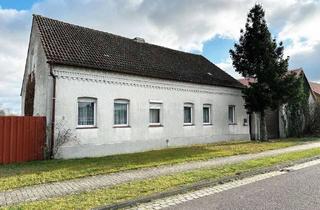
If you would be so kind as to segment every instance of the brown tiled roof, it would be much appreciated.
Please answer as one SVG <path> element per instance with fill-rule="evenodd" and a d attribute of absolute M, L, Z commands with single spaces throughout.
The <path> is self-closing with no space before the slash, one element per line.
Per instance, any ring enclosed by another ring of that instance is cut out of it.
<path fill-rule="evenodd" d="M 179 51 L 147 43 L 140 43 L 128 38 L 123 37 L 100 31 L 95 30 L 66 23 L 34 14 L 34 20 L 37 24 L 40 31 L 41 38 L 45 53 L 49 63 L 92 68 L 105 71 L 110 71 L 149 77 L 195 83 L 230 87 L 243 88 L 242 84 L 209 61 L 203 56 Z"/>
<path fill-rule="evenodd" d="M 310 82 L 311 87 L 314 92 L 319 95 L 320 95 L 320 83 Z"/>

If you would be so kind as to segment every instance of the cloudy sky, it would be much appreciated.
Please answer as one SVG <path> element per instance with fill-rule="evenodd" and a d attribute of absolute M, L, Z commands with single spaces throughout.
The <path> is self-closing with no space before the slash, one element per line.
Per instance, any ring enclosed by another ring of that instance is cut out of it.
<path fill-rule="evenodd" d="M 143 37 L 147 42 L 185 51 L 202 54 L 234 77 L 239 78 L 232 68 L 228 51 L 239 38 L 239 32 L 244 26 L 248 10 L 258 1 L 254 0 L 127 0 L 0 0 L 0 106 L 8 108 L 17 113 L 20 113 L 20 92 L 32 19 L 32 14 L 38 14 L 72 23 L 106 31 L 128 37 Z M 296 68 L 303 67 L 310 81 L 320 81 L 320 0 L 260 0 L 266 11 L 266 18 L 270 29 L 273 35 L 278 40 L 284 41 L 286 49 L 285 53 L 290 56 L 290 68 Z"/>

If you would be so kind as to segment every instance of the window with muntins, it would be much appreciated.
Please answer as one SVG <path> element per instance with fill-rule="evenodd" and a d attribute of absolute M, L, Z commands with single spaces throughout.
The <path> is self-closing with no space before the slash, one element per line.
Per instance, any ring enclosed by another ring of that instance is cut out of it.
<path fill-rule="evenodd" d="M 229 124 L 235 124 L 235 106 L 233 105 L 229 105 L 228 112 L 228 118 Z"/>
<path fill-rule="evenodd" d="M 95 127 L 96 125 L 96 102 L 97 100 L 93 98 L 78 98 L 78 127 Z"/>
<path fill-rule="evenodd" d="M 149 124 L 152 125 L 161 125 L 161 108 L 162 104 L 160 103 L 150 103 L 149 110 Z"/>
<path fill-rule="evenodd" d="M 184 106 L 184 125 L 192 125 L 193 123 L 193 104 L 191 103 L 185 103 Z"/>
<path fill-rule="evenodd" d="M 121 126 L 127 126 L 129 125 L 128 121 L 129 109 L 129 100 L 115 100 L 114 103 L 114 125 Z"/>
<path fill-rule="evenodd" d="M 207 104 L 203 105 L 203 124 L 211 124 L 211 105 Z"/>

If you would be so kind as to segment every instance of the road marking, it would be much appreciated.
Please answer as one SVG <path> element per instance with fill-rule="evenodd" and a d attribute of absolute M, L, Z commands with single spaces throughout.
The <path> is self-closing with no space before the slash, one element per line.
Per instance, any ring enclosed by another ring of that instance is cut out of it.
<path fill-rule="evenodd" d="M 296 165 L 295 165 L 291 167 L 287 167 L 286 169 L 296 171 L 294 170 L 299 170 L 305 168 L 319 164 L 320 164 L 320 159 L 316 159 L 316 160 L 311 161 Z"/>
<path fill-rule="evenodd" d="M 208 187 L 198 190 L 182 194 L 172 196 L 152 201 L 148 203 L 143 203 L 133 207 L 128 209 L 134 210 L 138 209 L 139 210 L 150 210 L 161 209 L 166 208 L 171 206 L 175 206 L 182 203 L 200 198 L 218 193 L 235 188 L 252 183 L 270 178 L 288 173 L 288 172 L 293 171 L 299 170 L 305 168 L 319 164 L 320 164 L 320 159 L 315 160 L 300 164 L 290 167 L 288 167 L 283 170 L 279 171 L 275 171 L 246 178 L 239 180 L 232 181 L 224 184 L 218 185 L 212 187 Z"/>

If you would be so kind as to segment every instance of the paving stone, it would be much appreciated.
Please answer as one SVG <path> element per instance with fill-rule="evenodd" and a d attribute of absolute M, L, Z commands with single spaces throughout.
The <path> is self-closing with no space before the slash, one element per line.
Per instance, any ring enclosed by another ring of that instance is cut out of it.
<path fill-rule="evenodd" d="M 290 152 L 306 150 L 307 149 L 320 147 L 320 142 L 312 143 L 274 150 L 271 150 L 255 154 L 248 154 L 214 159 L 205 161 L 197 161 L 173 165 L 162 166 L 154 168 L 133 170 L 104 175 L 93 176 L 53 183 L 42 184 L 28 187 L 24 187 L 12 190 L 0 192 L 0 206 L 3 206 L 11 204 L 15 204 L 32 200 L 40 200 L 63 195 L 67 195 L 91 190 L 108 187 L 127 182 L 136 180 L 140 180 L 165 175 L 203 168 L 213 167 L 222 165 L 236 163 L 248 160 L 276 155 Z M 224 185 L 223 187 L 212 189 L 206 189 L 209 191 L 202 191 L 197 194 L 191 194 L 187 196 L 178 198 L 178 200 L 183 198 L 185 200 L 193 199 L 199 197 L 218 192 L 235 187 L 234 183 L 231 185 Z M 242 181 L 237 184 L 245 184 L 247 183 Z M 308 163 L 306 166 L 299 166 L 302 167 L 307 167 Z"/>

